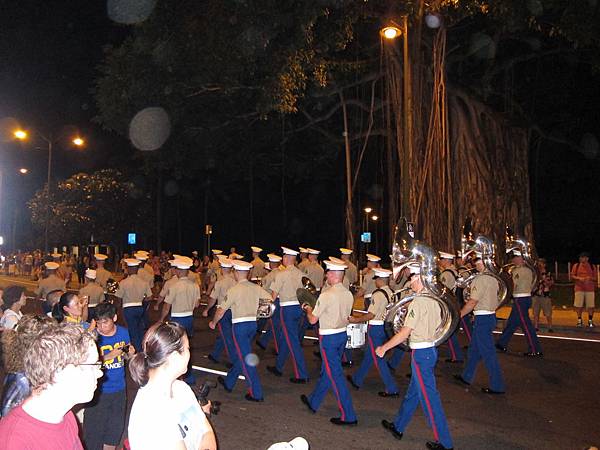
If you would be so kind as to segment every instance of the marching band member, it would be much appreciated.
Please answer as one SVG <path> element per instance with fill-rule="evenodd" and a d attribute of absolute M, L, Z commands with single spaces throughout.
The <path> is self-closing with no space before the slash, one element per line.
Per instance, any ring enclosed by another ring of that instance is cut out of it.
<path fill-rule="evenodd" d="M 219 364 L 221 354 L 224 348 L 232 363 L 235 359 L 235 351 L 232 334 L 232 314 L 231 309 L 227 309 L 224 313 L 220 321 L 217 323 L 218 333 L 213 351 L 208 355 L 208 359 Z M 237 282 L 232 271 L 233 265 L 233 261 L 226 258 L 221 258 L 219 262 L 221 267 L 222 275 L 221 279 L 217 281 L 209 299 L 208 304 L 203 314 L 208 312 L 216 303 L 217 308 L 226 301 L 228 290 L 237 284 Z"/>
<path fill-rule="evenodd" d="M 257 345 L 265 351 L 272 336 L 274 338 L 275 353 L 279 353 L 279 348 L 281 344 L 281 332 L 279 299 L 278 298 L 274 300 L 275 309 L 273 314 L 269 321 L 269 327 L 262 334 L 257 341 Z M 269 273 L 263 278 L 262 283 L 263 288 L 272 294 L 271 286 L 281 271 L 281 264 L 282 258 L 275 254 L 271 253 L 267 255 L 269 262 Z"/>
<path fill-rule="evenodd" d="M 340 248 L 340 259 L 344 261 L 347 266 L 344 279 L 348 281 L 349 284 L 356 284 L 358 281 L 358 270 L 355 264 L 350 260 L 353 250 L 345 248 Z"/>
<path fill-rule="evenodd" d="M 456 293 L 456 282 L 458 278 L 458 273 L 453 263 L 455 255 L 440 251 L 439 254 L 439 261 L 438 263 L 441 270 L 439 278 L 440 283 L 453 293 Z M 446 359 L 446 362 L 453 363 L 463 363 L 464 357 L 461 346 L 458 340 L 459 327 L 457 327 L 455 331 L 447 341 L 449 354 L 449 358 Z"/>
<path fill-rule="evenodd" d="M 96 253 L 94 256 L 96 263 L 96 281 L 104 290 L 106 293 L 107 284 L 108 280 L 112 278 L 112 273 L 105 268 L 105 264 L 108 256 L 104 254 Z"/>
<path fill-rule="evenodd" d="M 285 268 L 277 276 L 270 288 L 273 300 L 279 298 L 280 304 L 279 312 L 282 335 L 282 340 L 275 366 L 267 366 L 267 370 L 277 376 L 283 376 L 282 370 L 290 354 L 294 372 L 294 377 L 290 379 L 291 382 L 302 384 L 308 382 L 308 374 L 303 353 L 299 340 L 299 323 L 302 311 L 296 295 L 297 289 L 303 287 L 302 278 L 305 274 L 294 265 L 298 251 L 282 246 L 283 254 L 282 262 Z"/>
<path fill-rule="evenodd" d="M 374 273 L 373 269 L 380 266 L 381 257 L 371 254 L 367 254 L 367 266 L 362 270 L 363 278 L 361 289 L 361 293 L 367 301 L 371 296 L 376 287 L 373 279 Z"/>
<path fill-rule="evenodd" d="M 297 267 L 302 271 L 304 271 L 304 267 L 309 264 L 308 253 L 308 249 L 303 247 L 299 247 L 299 257 L 300 261 L 298 262 Z"/>
<path fill-rule="evenodd" d="M 433 430 L 435 441 L 427 442 L 427 448 L 434 450 L 448 450 L 453 448 L 452 440 L 448 428 L 447 422 L 435 381 L 434 370 L 438 358 L 437 351 L 433 342 L 435 331 L 441 323 L 440 312 L 440 306 L 431 298 L 417 295 L 408 308 L 408 312 L 402 329 L 386 343 L 376 349 L 377 356 L 383 357 L 387 351 L 410 338 L 409 344 L 412 352 L 411 366 L 413 375 L 401 407 L 393 422 L 382 419 L 382 426 L 391 433 L 396 439 L 401 439 L 406 428 L 419 402 Z M 411 280 L 411 288 L 418 294 L 424 289 L 420 276 L 414 276 Z M 411 266 L 411 272 L 415 274 L 420 273 L 420 266 Z"/>
<path fill-rule="evenodd" d="M 321 375 L 315 388 L 309 396 L 301 395 L 301 400 L 311 411 L 315 414 L 330 388 L 335 398 L 342 417 L 330 418 L 331 423 L 338 425 L 354 425 L 358 423 L 348 388 L 344 379 L 341 361 L 347 340 L 346 327 L 348 323 L 347 317 L 351 314 L 354 300 L 353 295 L 341 284 L 346 266 L 326 260 L 327 272 L 326 271 L 327 281 L 332 286 L 320 295 L 314 309 L 308 305 L 303 305 L 310 323 L 315 324 L 319 321 L 319 338 L 322 361 Z"/>
<path fill-rule="evenodd" d="M 252 254 L 252 259 L 251 263 L 253 266 L 252 270 L 250 274 L 250 278 L 262 279 L 267 273 L 264 261 L 260 258 L 260 254 L 263 250 L 261 247 L 251 246 Z"/>
<path fill-rule="evenodd" d="M 472 341 L 467 354 L 467 363 L 461 375 L 455 375 L 455 378 L 464 384 L 470 385 L 474 379 L 476 368 L 482 359 L 487 370 L 490 382 L 489 387 L 482 388 L 483 393 L 494 394 L 501 394 L 505 392 L 505 386 L 495 349 L 492 333 L 496 326 L 496 316 L 495 312 L 498 306 L 498 295 L 499 287 L 498 282 L 495 278 L 484 273 L 484 265 L 481 257 L 474 260 L 475 267 L 480 274 L 473 279 L 470 290 L 470 297 L 461 310 L 461 318 L 473 311 L 475 318 Z"/>
<path fill-rule="evenodd" d="M 513 250 L 513 255 L 512 262 L 514 266 L 511 272 L 513 283 L 513 306 L 503 332 L 497 341 L 496 348 L 502 352 L 506 352 L 508 343 L 517 328 L 521 327 L 526 337 L 529 349 L 523 356 L 537 357 L 543 356 L 541 347 L 535 330 L 530 320 L 528 311 L 531 306 L 531 293 L 534 275 L 530 268 L 525 265 L 524 260 L 520 251 Z"/>
<path fill-rule="evenodd" d="M 87 269 L 85 272 L 85 286 L 79 290 L 79 297 L 88 297 L 88 320 L 90 321 L 95 318 L 95 307 L 105 300 L 104 290 L 97 282 L 97 272 L 92 269 Z"/>
<path fill-rule="evenodd" d="M 46 262 L 44 265 L 46 274 L 47 276 L 38 282 L 38 286 L 36 291 L 37 299 L 44 300 L 49 292 L 56 290 L 60 290 L 66 292 L 66 282 L 62 279 L 57 276 L 57 271 L 59 267 L 59 264 L 55 262 Z"/>
<path fill-rule="evenodd" d="M 256 402 L 264 402 L 262 388 L 256 367 L 247 357 L 252 351 L 252 341 L 256 333 L 256 317 L 260 298 L 269 298 L 269 293 L 260 286 L 248 280 L 249 271 L 254 266 L 247 262 L 238 260 L 233 262 L 234 274 L 237 284 L 228 290 L 225 301 L 219 305 L 213 319 L 209 324 L 210 329 L 215 329 L 216 324 L 221 320 L 227 310 L 231 310 L 232 318 L 232 333 L 236 356 L 233 366 L 229 371 L 226 378 L 218 377 L 218 381 L 230 393 L 233 389 L 239 376 L 243 371 L 249 391 L 245 396 L 246 400 Z"/>
<path fill-rule="evenodd" d="M 399 294 L 401 299 L 413 293 L 410 287 L 411 283 L 411 279 L 413 275 L 410 271 L 410 268 L 407 266 L 400 271 L 396 280 L 396 285 L 398 290 L 404 290 Z M 402 360 L 406 352 L 400 347 L 395 347 L 391 357 L 387 361 L 388 367 L 393 371 L 398 367 Z"/>
<path fill-rule="evenodd" d="M 386 308 L 393 297 L 393 293 L 389 287 L 389 278 L 392 273 L 390 269 L 374 268 L 376 289 L 373 293 L 367 313 L 360 317 L 349 316 L 347 320 L 351 323 L 359 323 L 368 322 L 367 348 L 364 354 L 363 360 L 357 372 L 352 376 L 347 376 L 349 382 L 357 389 L 361 387 L 368 372 L 375 361 L 377 366 L 378 371 L 385 385 L 385 391 L 379 392 L 379 396 L 384 397 L 399 397 L 398 388 L 385 359 L 376 356 L 375 352 L 375 348 L 380 346 L 386 341 L 386 335 L 384 329 L 384 317 L 386 312 Z"/>

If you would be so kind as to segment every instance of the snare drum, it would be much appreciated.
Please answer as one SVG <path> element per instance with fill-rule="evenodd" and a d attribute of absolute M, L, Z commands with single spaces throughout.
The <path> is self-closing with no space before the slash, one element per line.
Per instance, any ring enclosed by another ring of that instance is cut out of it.
<path fill-rule="evenodd" d="M 364 346 L 366 342 L 367 327 L 367 323 L 362 323 L 358 324 L 351 324 L 347 325 L 346 331 L 347 335 L 347 339 L 346 348 L 359 348 Z"/>

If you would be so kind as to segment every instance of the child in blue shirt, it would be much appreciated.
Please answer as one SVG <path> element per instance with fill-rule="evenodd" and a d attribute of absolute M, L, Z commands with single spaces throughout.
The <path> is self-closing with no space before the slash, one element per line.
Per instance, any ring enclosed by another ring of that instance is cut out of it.
<path fill-rule="evenodd" d="M 91 403 L 86 406 L 83 425 L 86 449 L 90 450 L 115 449 L 119 443 L 125 426 L 126 404 L 126 389 L 125 366 L 126 357 L 135 353 L 135 349 L 130 343 L 130 337 L 127 329 L 116 324 L 117 319 L 116 308 L 113 304 L 104 302 L 98 305 L 95 310 L 96 318 L 97 341 L 103 363 L 104 376 L 99 380 L 99 385 L 94 398 Z"/>

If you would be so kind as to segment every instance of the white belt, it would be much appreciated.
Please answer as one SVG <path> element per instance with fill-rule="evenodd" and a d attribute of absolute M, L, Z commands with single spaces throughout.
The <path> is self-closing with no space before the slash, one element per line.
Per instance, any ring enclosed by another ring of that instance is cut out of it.
<path fill-rule="evenodd" d="M 142 302 L 138 302 L 134 303 L 127 303 L 122 305 L 123 308 L 138 306 L 142 306 L 143 305 Z"/>
<path fill-rule="evenodd" d="M 368 323 L 370 325 L 384 325 L 384 320 L 369 320 Z"/>
<path fill-rule="evenodd" d="M 232 319 L 232 323 L 235 324 L 235 323 L 248 322 L 256 322 L 256 317 L 240 317 L 242 318 L 238 318 Z"/>
<path fill-rule="evenodd" d="M 344 327 L 345 328 L 331 329 L 319 329 L 319 334 L 322 335 L 330 335 L 340 333 L 346 333 L 346 328 Z"/>
<path fill-rule="evenodd" d="M 364 296 L 365 300 L 367 298 L 371 298 L 372 296 L 372 294 L 365 294 Z"/>
<path fill-rule="evenodd" d="M 435 346 L 436 345 L 432 342 L 424 342 L 412 343 L 412 341 L 409 345 L 411 349 L 422 349 L 431 348 Z"/>
<path fill-rule="evenodd" d="M 482 315 L 490 315 L 495 314 L 495 311 L 483 310 L 476 310 L 472 312 L 475 316 Z"/>
<path fill-rule="evenodd" d="M 290 301 L 280 301 L 280 306 L 288 306 L 299 305 L 299 302 L 296 300 L 292 300 Z"/>
<path fill-rule="evenodd" d="M 513 292 L 513 298 L 517 298 L 530 297 L 531 295 L 531 293 L 522 293 L 514 294 Z"/>
<path fill-rule="evenodd" d="M 171 317 L 184 317 L 193 316 L 193 312 L 182 312 L 178 313 L 170 313 Z"/>

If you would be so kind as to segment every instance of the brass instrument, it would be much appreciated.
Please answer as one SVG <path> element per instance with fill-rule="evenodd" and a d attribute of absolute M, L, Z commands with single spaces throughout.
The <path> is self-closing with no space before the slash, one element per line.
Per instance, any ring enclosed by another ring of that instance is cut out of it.
<path fill-rule="evenodd" d="M 457 299 L 452 292 L 441 285 L 438 280 L 438 271 L 436 252 L 426 245 L 410 239 L 405 235 L 406 223 L 403 218 L 396 227 L 392 252 L 392 262 L 394 266 L 394 274 L 398 273 L 409 263 L 419 263 L 421 271 L 420 276 L 424 289 L 418 294 L 414 293 L 403 298 L 399 295 L 395 296 L 395 301 L 387 305 L 384 326 L 386 332 L 390 337 L 400 331 L 404 324 L 409 305 L 417 296 L 430 298 L 437 302 L 440 308 L 441 320 L 439 325 L 434 334 L 434 344 L 438 346 L 450 337 L 458 325 L 460 317 L 460 310 Z M 400 346 L 407 350 L 408 342 Z M 407 255 L 407 250 L 410 250 L 410 256 Z"/>
<path fill-rule="evenodd" d="M 259 319 L 267 319 L 272 317 L 274 313 L 275 309 L 275 305 L 271 299 L 264 298 L 260 298 L 256 316 L 258 320 Z"/>
<path fill-rule="evenodd" d="M 506 241 L 506 253 L 516 250 L 520 251 L 524 261 L 524 264 L 532 271 L 532 284 L 531 288 L 532 292 L 537 285 L 538 279 L 538 272 L 534 261 L 533 260 L 530 249 L 530 243 L 521 237 L 515 237 L 507 226 Z M 507 266 L 515 266 L 512 264 L 507 264 Z M 510 271 L 506 270 L 509 274 Z"/>
<path fill-rule="evenodd" d="M 314 285 L 308 277 L 302 277 L 302 283 L 303 287 L 296 290 L 296 294 L 299 302 L 301 305 L 305 304 L 309 304 L 313 308 L 315 307 L 319 293 Z"/>

